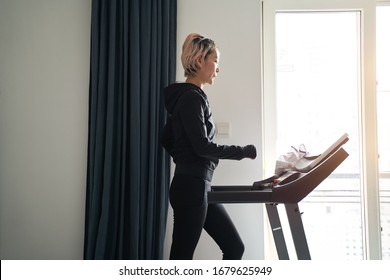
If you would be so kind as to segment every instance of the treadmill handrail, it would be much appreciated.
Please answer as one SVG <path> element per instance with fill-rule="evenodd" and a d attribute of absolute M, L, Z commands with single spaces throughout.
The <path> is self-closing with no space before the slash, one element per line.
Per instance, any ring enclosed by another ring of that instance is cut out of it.
<path fill-rule="evenodd" d="M 307 173 L 301 173 L 298 179 L 282 185 L 277 185 L 271 189 L 257 190 L 252 190 L 252 186 L 213 186 L 212 191 L 208 192 L 208 199 L 209 203 L 297 203 L 307 196 L 311 192 L 337 168 L 349 155 L 343 148 L 339 148 L 338 150 L 329 156 L 314 168 Z"/>

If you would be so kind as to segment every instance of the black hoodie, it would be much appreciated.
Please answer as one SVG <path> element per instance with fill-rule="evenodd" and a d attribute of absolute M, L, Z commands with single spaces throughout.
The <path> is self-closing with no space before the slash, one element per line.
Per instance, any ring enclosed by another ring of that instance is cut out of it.
<path fill-rule="evenodd" d="M 213 142 L 215 138 L 215 126 L 212 118 L 212 114 L 207 97 L 203 90 L 195 85 L 190 83 L 176 83 L 164 88 L 165 106 L 170 116 L 162 136 L 162 144 L 172 157 L 176 164 L 176 168 L 181 165 L 193 168 L 203 168 L 213 171 L 216 167 L 220 159 L 227 159 L 240 160 L 246 157 L 256 158 L 256 150 L 254 146 L 250 145 L 242 147 L 231 145 L 219 145 Z"/>

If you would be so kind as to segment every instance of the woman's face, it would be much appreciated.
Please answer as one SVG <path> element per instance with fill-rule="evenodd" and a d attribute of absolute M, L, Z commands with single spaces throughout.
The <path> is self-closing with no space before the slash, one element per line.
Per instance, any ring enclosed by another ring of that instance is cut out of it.
<path fill-rule="evenodd" d="M 206 58 L 204 61 L 203 58 L 200 62 L 200 68 L 198 74 L 201 79 L 203 84 L 209 83 L 211 86 L 214 82 L 214 80 L 220 70 L 219 67 L 219 58 L 220 54 L 218 50 L 219 49 L 214 49 Z"/>

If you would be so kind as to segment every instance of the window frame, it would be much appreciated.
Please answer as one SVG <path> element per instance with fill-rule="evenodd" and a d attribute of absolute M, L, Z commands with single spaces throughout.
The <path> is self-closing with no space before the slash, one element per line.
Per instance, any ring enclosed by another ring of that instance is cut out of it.
<path fill-rule="evenodd" d="M 322 1 L 298 0 L 293 1 L 285 0 L 262 0 L 262 56 L 263 60 L 262 83 L 262 118 L 263 138 L 262 145 L 263 177 L 272 174 L 273 164 L 276 157 L 276 148 L 275 144 L 276 136 L 276 101 L 275 97 L 276 87 L 275 33 L 275 11 L 328 11 L 355 10 L 361 12 L 361 72 L 362 78 L 360 102 L 360 133 L 361 151 L 360 149 L 362 186 L 361 192 L 362 198 L 363 249 L 364 259 L 381 259 L 381 236 L 378 167 L 378 162 L 376 100 L 376 59 L 375 55 L 376 49 L 375 38 L 376 28 L 376 1 L 370 0 L 346 0 L 340 1 L 336 0 Z"/>

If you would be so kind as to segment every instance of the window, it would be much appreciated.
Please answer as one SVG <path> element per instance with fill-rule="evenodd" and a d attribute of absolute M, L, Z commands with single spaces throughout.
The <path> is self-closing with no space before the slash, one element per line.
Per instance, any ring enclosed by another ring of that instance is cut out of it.
<path fill-rule="evenodd" d="M 390 260 L 390 113 L 389 109 L 390 101 L 390 45 L 388 29 L 390 25 L 390 2 L 385 5 L 379 5 L 377 8 L 377 14 L 376 18 L 377 22 L 377 42 L 376 46 L 377 54 L 377 72 L 377 105 L 378 127 L 379 175 L 380 202 L 382 234 L 382 259 L 386 260 Z"/>
<path fill-rule="evenodd" d="M 318 148 L 318 141 L 335 139 L 348 132 L 350 140 L 344 147 L 350 156 L 321 185 L 300 203 L 300 208 L 312 259 L 378 259 L 382 258 L 381 249 L 378 194 L 378 165 L 375 90 L 375 39 L 375 4 L 368 0 L 356 2 L 351 0 L 308 1 L 264 0 L 263 12 L 264 16 L 263 50 L 264 56 L 263 99 L 264 157 L 265 175 L 270 175 L 273 171 L 273 164 L 277 156 L 288 151 L 290 146 L 304 144 L 310 150 Z"/>
<path fill-rule="evenodd" d="M 348 12 L 278 12 L 275 17 L 276 53 L 276 83 L 277 125 L 277 151 L 282 155 L 293 143 L 296 147 L 303 142 L 308 150 L 317 149 L 318 142 L 330 137 L 335 140 L 347 132 L 350 139 L 346 146 L 349 156 L 329 177 L 300 204 L 300 209 L 305 213 L 302 217 L 305 224 L 306 236 L 311 249 L 312 259 L 363 259 L 363 244 L 361 224 L 360 175 L 359 140 L 359 108 L 360 84 L 360 23 L 360 13 L 353 11 Z M 322 246 L 325 239 L 328 246 Z"/>

